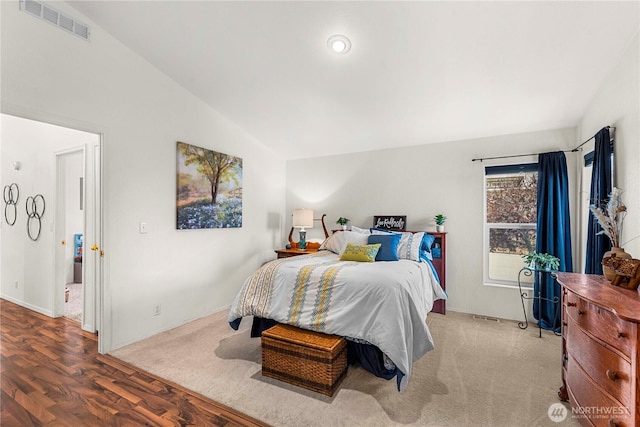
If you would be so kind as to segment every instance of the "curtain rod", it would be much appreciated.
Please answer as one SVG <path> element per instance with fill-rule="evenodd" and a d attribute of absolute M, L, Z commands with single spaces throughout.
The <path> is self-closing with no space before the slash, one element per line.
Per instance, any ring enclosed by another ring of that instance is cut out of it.
<path fill-rule="evenodd" d="M 591 140 L 595 138 L 595 135 L 594 135 L 576 147 L 572 150 L 570 151 L 573 152 L 580 151 L 581 147 Z M 614 129 L 615 131 L 615 127 L 610 126 L 606 126 L 601 129 Z"/>
<path fill-rule="evenodd" d="M 489 157 L 483 158 L 478 158 L 472 159 L 473 162 L 478 161 L 499 159 L 512 158 L 518 157 L 533 156 L 541 154 L 539 153 L 531 153 L 529 154 L 512 155 L 504 156 Z M 581 151 L 581 147 L 591 140 L 595 138 L 595 135 L 594 135 L 571 150 L 563 150 L 564 153 Z M 606 126 L 602 129 L 615 129 L 615 127 L 611 126 Z"/>

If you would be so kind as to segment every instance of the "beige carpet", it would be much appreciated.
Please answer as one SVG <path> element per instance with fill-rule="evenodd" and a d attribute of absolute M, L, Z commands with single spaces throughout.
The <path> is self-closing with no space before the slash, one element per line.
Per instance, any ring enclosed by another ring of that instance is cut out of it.
<path fill-rule="evenodd" d="M 83 294 L 83 283 L 70 283 L 65 286 L 69 289 L 69 299 L 65 302 L 64 311 L 64 316 L 81 324 L 82 320 Z"/>
<path fill-rule="evenodd" d="M 396 388 L 396 381 L 380 379 L 359 368 L 351 367 L 338 392 L 331 398 L 264 377 L 260 373 L 260 339 L 249 337 L 250 319 L 245 319 L 239 331 L 233 331 L 226 322 L 226 312 L 221 312 L 118 350 L 113 355 L 140 368 L 172 381 L 275 426 L 559 426 L 579 426 L 569 409 L 566 421 L 553 423 L 547 415 L 550 405 L 558 402 L 557 391 L 560 385 L 560 338 L 546 331 L 538 339 L 538 330 L 533 325 L 524 331 L 519 329 L 516 322 L 475 319 L 469 315 L 451 312 L 445 316 L 434 314 L 428 317 L 436 348 L 415 363 L 412 377 L 406 390 L 400 394 Z"/>

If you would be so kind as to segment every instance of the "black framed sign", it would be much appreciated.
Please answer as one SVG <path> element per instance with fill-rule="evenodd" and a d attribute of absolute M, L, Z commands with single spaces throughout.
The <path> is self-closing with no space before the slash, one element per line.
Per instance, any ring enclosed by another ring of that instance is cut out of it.
<path fill-rule="evenodd" d="M 399 215 L 393 216 L 373 216 L 373 227 L 378 228 L 392 230 L 402 231 L 406 230 L 406 215 L 403 216 Z"/>

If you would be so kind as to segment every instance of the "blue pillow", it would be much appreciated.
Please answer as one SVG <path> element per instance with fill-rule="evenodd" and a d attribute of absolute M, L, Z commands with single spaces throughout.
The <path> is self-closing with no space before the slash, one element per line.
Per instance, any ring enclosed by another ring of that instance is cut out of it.
<path fill-rule="evenodd" d="M 422 240 L 421 245 L 420 251 L 423 256 L 430 260 L 432 260 L 431 246 L 432 246 L 435 241 L 435 237 L 432 235 L 425 233 Z"/>
<path fill-rule="evenodd" d="M 368 244 L 381 244 L 375 259 L 375 261 L 398 261 L 398 246 L 401 238 L 401 234 L 393 234 L 373 234 L 368 236 Z"/>
<path fill-rule="evenodd" d="M 425 233 L 423 237 L 421 245 L 421 249 L 426 251 L 429 252 L 431 251 L 431 247 L 435 241 L 435 237 L 432 235 Z"/>

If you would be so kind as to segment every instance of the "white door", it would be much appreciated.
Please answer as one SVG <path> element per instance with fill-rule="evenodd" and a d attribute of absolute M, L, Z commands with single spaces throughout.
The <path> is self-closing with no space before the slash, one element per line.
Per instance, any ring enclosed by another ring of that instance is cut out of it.
<path fill-rule="evenodd" d="M 92 143 L 87 146 L 85 165 L 85 209 L 86 213 L 85 220 L 85 248 L 84 277 L 86 281 L 85 289 L 83 329 L 90 331 L 99 331 L 101 315 L 102 263 L 103 259 L 102 240 L 102 219 L 101 192 L 101 145 L 99 137 Z"/>

